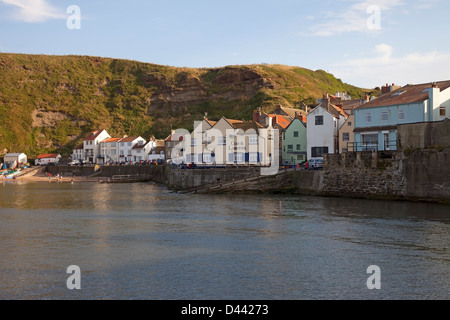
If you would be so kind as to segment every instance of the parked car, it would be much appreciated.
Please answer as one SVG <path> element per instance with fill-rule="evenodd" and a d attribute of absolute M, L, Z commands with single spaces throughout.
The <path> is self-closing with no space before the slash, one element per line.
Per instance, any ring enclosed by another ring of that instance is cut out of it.
<path fill-rule="evenodd" d="M 312 159 L 308 161 L 309 163 L 309 169 L 312 170 L 323 169 L 323 160 L 321 159 Z"/>
<path fill-rule="evenodd" d="M 69 165 L 67 166 L 72 166 L 79 165 L 80 162 L 77 160 L 73 160 L 67 164 Z"/>

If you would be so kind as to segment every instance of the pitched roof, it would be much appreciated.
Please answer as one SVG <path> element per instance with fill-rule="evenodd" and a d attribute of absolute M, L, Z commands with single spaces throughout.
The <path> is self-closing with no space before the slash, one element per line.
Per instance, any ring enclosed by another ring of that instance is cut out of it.
<path fill-rule="evenodd" d="M 244 120 L 240 120 L 232 119 L 224 118 L 232 125 L 239 123 L 243 123 L 245 122 Z"/>
<path fill-rule="evenodd" d="M 174 133 L 170 135 L 165 139 L 165 143 L 167 141 L 183 141 L 184 137 L 184 133 Z"/>
<path fill-rule="evenodd" d="M 10 153 L 3 155 L 6 157 L 7 156 L 12 157 L 16 157 L 21 155 L 24 153 Z"/>
<path fill-rule="evenodd" d="M 330 105 L 333 109 L 337 111 L 338 115 L 341 116 L 341 115 L 346 118 L 348 118 L 347 112 L 346 114 L 345 112 L 341 107 L 331 104 Z"/>
<path fill-rule="evenodd" d="M 424 84 L 412 85 L 408 85 L 383 95 L 356 108 L 357 109 L 362 109 L 374 107 L 378 107 L 422 102 L 429 98 L 429 94 L 425 90 L 432 87 L 431 83 L 426 83 Z M 448 89 L 450 86 L 450 80 L 446 81 L 435 82 L 437 86 L 442 91 Z"/>
<path fill-rule="evenodd" d="M 138 144 L 140 143 L 136 143 L 132 148 L 133 149 L 142 149 L 147 145 L 148 145 L 149 142 L 145 142 L 147 143 L 144 143 L 140 145 Z"/>
<path fill-rule="evenodd" d="M 137 139 L 141 137 L 135 136 L 130 136 L 132 137 L 127 137 L 120 139 L 120 142 L 132 142 Z"/>
<path fill-rule="evenodd" d="M 60 154 L 40 154 L 42 155 L 38 155 L 36 159 L 52 158 L 56 158 L 60 156 Z"/>
<path fill-rule="evenodd" d="M 154 152 L 157 154 L 161 154 L 159 153 L 164 152 L 164 147 L 162 146 L 157 146 L 151 149 L 153 150 L 150 151 L 151 153 Z"/>
<path fill-rule="evenodd" d="M 257 122 L 249 121 L 250 122 L 236 123 L 232 126 L 236 129 L 241 129 L 244 131 L 246 131 L 250 129 L 254 129 L 256 132 L 259 128 L 263 128 L 263 126 Z"/>
<path fill-rule="evenodd" d="M 101 132 L 103 132 L 103 130 L 94 130 L 96 131 L 92 131 L 85 139 L 85 141 L 91 141 L 96 139 Z"/>
<path fill-rule="evenodd" d="M 293 124 L 296 119 L 300 121 L 303 126 L 306 127 L 306 121 L 301 120 L 303 119 L 297 118 L 295 119 L 293 119 L 289 125 L 286 129 L 286 130 Z M 306 117 L 305 118 L 306 120 Z"/>
<path fill-rule="evenodd" d="M 282 111 L 287 115 L 293 119 L 296 118 L 297 113 L 299 113 L 301 115 L 305 115 L 306 113 L 304 110 L 292 108 L 290 108 L 284 107 L 280 105 L 276 107 L 278 108 L 273 112 L 276 114 L 277 114 L 277 110 L 281 110 Z"/>
<path fill-rule="evenodd" d="M 273 119 L 272 126 L 276 124 L 277 124 L 283 128 L 284 129 L 285 129 L 290 125 L 291 121 L 287 120 L 286 117 L 279 115 L 271 114 L 267 115 Z"/>
<path fill-rule="evenodd" d="M 102 142 L 102 143 L 106 143 L 117 142 L 123 138 L 110 138 L 108 139 L 107 139 L 103 141 Z"/>

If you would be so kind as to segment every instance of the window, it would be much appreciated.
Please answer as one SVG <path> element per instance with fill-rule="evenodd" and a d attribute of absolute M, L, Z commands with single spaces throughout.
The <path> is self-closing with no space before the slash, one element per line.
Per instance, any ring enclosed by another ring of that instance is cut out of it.
<path fill-rule="evenodd" d="M 249 156 L 249 161 L 254 163 L 258 161 L 258 153 L 254 152 L 252 153 L 250 153 Z"/>
<path fill-rule="evenodd" d="M 251 135 L 249 140 L 249 144 L 252 145 L 257 145 L 258 143 L 258 136 L 256 135 Z"/>
<path fill-rule="evenodd" d="M 300 161 L 304 161 L 304 155 L 297 155 L 297 160 Z"/>
<path fill-rule="evenodd" d="M 210 163 L 213 161 L 211 160 L 212 158 L 210 153 L 204 153 L 203 156 L 203 162 L 206 163 Z"/>
<path fill-rule="evenodd" d="M 345 141 L 349 141 L 350 139 L 349 138 L 349 134 L 350 133 L 346 132 L 342 134 L 342 140 Z"/>
<path fill-rule="evenodd" d="M 446 107 L 444 106 L 442 106 L 439 108 L 440 116 L 444 116 L 445 118 L 446 114 Z"/>
<path fill-rule="evenodd" d="M 132 143 L 130 142 L 128 142 L 128 146 L 132 146 Z"/>
<path fill-rule="evenodd" d="M 327 154 L 328 152 L 328 147 L 312 147 L 311 150 L 311 156 L 314 157 L 323 157 L 323 154 Z"/>
<path fill-rule="evenodd" d="M 111 155 L 115 155 L 116 154 L 116 150 L 111 150 Z"/>
<path fill-rule="evenodd" d="M 298 131 L 294 131 L 293 134 L 294 137 L 298 137 L 299 136 L 299 132 Z"/>
<path fill-rule="evenodd" d="M 315 116 L 315 125 L 323 125 L 323 116 L 321 115 L 319 116 Z"/>
<path fill-rule="evenodd" d="M 348 126 L 351 126 L 352 124 L 351 120 L 350 122 L 349 120 L 347 123 Z"/>
<path fill-rule="evenodd" d="M 387 121 L 388 119 L 389 114 L 388 111 L 385 111 L 381 112 L 381 120 L 383 121 Z"/>
<path fill-rule="evenodd" d="M 196 139 L 194 138 L 192 139 L 191 140 L 191 146 L 195 146 L 196 144 Z"/>
<path fill-rule="evenodd" d="M 243 162 L 244 162 L 244 154 L 242 153 L 236 153 L 236 162 L 240 163 Z"/>
<path fill-rule="evenodd" d="M 293 145 L 288 145 L 288 152 L 292 152 L 293 150 Z"/>
<path fill-rule="evenodd" d="M 116 147 L 116 143 L 114 141 L 111 145 L 111 147 L 115 148 Z"/>
<path fill-rule="evenodd" d="M 362 141 L 363 147 L 362 151 L 376 151 L 378 146 L 378 133 L 375 133 L 371 134 L 362 134 Z"/>
<path fill-rule="evenodd" d="M 301 145 L 299 144 L 296 145 L 296 150 L 300 151 L 299 150 L 301 149 Z"/>
<path fill-rule="evenodd" d="M 366 122 L 371 122 L 371 113 L 366 113 L 365 118 Z"/>
<path fill-rule="evenodd" d="M 220 136 L 222 137 L 219 137 L 218 141 L 218 145 L 226 145 L 226 137 Z"/>
<path fill-rule="evenodd" d="M 400 120 L 404 120 L 405 118 L 404 110 L 399 110 L 398 113 L 398 119 Z"/>
<path fill-rule="evenodd" d="M 342 148 L 342 153 L 347 153 L 348 152 L 348 148 Z"/>

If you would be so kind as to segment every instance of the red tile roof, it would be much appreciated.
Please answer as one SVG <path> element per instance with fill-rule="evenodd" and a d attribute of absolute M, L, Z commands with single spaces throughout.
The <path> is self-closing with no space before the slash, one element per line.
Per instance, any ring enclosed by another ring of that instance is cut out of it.
<path fill-rule="evenodd" d="M 284 129 L 285 129 L 289 126 L 290 122 L 284 117 L 280 115 L 269 114 L 268 116 L 274 119 L 273 120 L 272 126 L 276 124 L 277 124 L 283 128 Z"/>
<path fill-rule="evenodd" d="M 408 85 L 383 95 L 356 108 L 357 109 L 363 109 L 367 108 L 376 107 L 396 105 L 413 103 L 422 102 L 429 98 L 428 92 L 424 90 L 432 87 L 432 83 L 426 83 L 424 84 L 412 85 Z M 446 81 L 436 82 L 437 87 L 442 91 L 450 87 L 450 80 Z"/>
<path fill-rule="evenodd" d="M 140 137 L 135 136 L 133 137 L 134 136 L 130 137 L 127 137 L 120 139 L 120 142 L 132 142 Z"/>
<path fill-rule="evenodd" d="M 58 158 L 56 157 L 60 156 L 60 154 L 40 154 L 42 155 L 38 155 L 36 159 L 52 158 Z"/>
<path fill-rule="evenodd" d="M 147 143 L 144 143 L 140 145 L 138 144 L 140 143 L 136 143 L 132 148 L 133 149 L 142 149 L 150 142 L 145 142 Z"/>
<path fill-rule="evenodd" d="M 105 140 L 104 139 L 103 143 L 116 142 L 117 142 L 123 138 L 110 138 Z"/>
<path fill-rule="evenodd" d="M 166 141 L 173 141 L 177 141 L 178 138 L 178 141 L 183 141 L 184 135 L 185 134 L 177 133 L 179 134 L 175 133 L 173 134 L 168 136 L 165 140 Z M 173 140 L 172 140 L 172 136 L 173 136 Z"/>
<path fill-rule="evenodd" d="M 231 119 L 226 118 L 226 119 L 229 123 L 233 125 L 233 124 L 240 123 L 244 123 L 244 122 L 243 120 L 239 120 Z"/>
<path fill-rule="evenodd" d="M 103 130 L 94 130 L 96 131 L 92 131 L 86 138 L 85 141 L 90 141 L 95 140 L 98 136 Z"/>

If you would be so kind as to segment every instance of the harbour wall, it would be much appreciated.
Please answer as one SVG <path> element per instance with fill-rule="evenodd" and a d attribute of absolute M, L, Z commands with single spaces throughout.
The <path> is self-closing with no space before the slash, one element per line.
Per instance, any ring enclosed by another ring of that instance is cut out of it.
<path fill-rule="evenodd" d="M 232 181 L 232 185 L 215 192 L 241 193 L 287 193 L 374 199 L 428 201 L 450 203 L 450 148 L 444 149 L 410 149 L 406 151 L 390 152 L 359 152 L 324 155 L 324 170 L 299 170 L 286 172 L 282 170 L 277 175 L 251 179 L 259 176 L 260 168 L 256 167 L 245 168 L 187 169 L 175 169 L 169 166 L 106 166 L 94 173 L 94 167 L 75 167 L 51 166 L 46 169 L 53 174 L 59 173 L 65 176 L 111 177 L 115 175 L 128 175 L 145 174 L 149 175 L 151 180 L 165 185 L 171 190 L 182 190 L 207 185 L 215 185 Z"/>
<path fill-rule="evenodd" d="M 426 201 L 450 203 L 450 148 L 441 150 L 437 149 L 421 149 L 388 153 L 384 152 L 361 152 L 331 155 L 326 155 L 324 159 L 323 183 L 320 192 L 323 195 L 381 199 Z"/>

